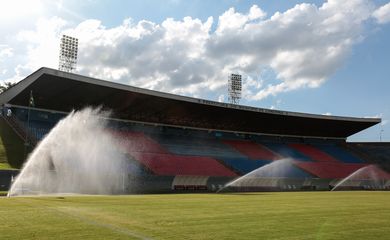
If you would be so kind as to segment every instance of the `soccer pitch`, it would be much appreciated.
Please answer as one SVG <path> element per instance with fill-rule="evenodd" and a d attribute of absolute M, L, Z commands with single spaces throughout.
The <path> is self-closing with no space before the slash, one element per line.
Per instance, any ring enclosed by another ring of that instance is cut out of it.
<path fill-rule="evenodd" d="M 279 192 L 273 193 L 225 194 L 176 194 L 154 195 L 100 196 L 28 197 L 0 198 L 0 239 L 390 239 L 390 192 Z"/>

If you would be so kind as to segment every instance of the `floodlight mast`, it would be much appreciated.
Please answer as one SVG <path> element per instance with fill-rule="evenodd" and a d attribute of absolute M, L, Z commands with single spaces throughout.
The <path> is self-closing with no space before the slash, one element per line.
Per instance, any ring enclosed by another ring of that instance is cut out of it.
<path fill-rule="evenodd" d="M 60 42 L 59 64 L 59 70 L 67 72 L 74 72 L 76 69 L 77 62 L 78 46 L 78 39 L 76 38 L 65 35 L 62 35 Z"/>
<path fill-rule="evenodd" d="M 241 100 L 242 84 L 242 76 L 239 74 L 230 74 L 228 78 L 228 99 L 229 103 L 234 104 L 239 104 L 240 98 Z"/>

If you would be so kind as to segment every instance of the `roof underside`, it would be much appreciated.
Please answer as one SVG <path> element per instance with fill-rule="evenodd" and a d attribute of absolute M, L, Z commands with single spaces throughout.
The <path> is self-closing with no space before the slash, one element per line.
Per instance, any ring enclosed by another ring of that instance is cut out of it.
<path fill-rule="evenodd" d="M 66 73 L 51 69 L 41 68 L 9 90 L 0 95 L 0 104 L 6 103 L 14 105 L 27 106 L 29 102 L 30 91 L 33 91 L 35 107 L 40 108 L 68 112 L 74 109 L 79 109 L 89 106 L 102 106 L 112 110 L 115 118 L 137 121 L 202 128 L 268 134 L 316 137 L 345 138 L 380 122 L 380 119 L 337 117 L 287 112 L 240 106 L 234 106 L 205 100 L 190 98 L 141 89 L 73 74 Z"/>

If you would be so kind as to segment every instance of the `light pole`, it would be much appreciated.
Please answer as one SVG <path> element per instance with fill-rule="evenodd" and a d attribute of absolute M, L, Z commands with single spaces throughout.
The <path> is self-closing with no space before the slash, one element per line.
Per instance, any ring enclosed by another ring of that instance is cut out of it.
<path fill-rule="evenodd" d="M 380 142 L 382 142 L 382 135 L 384 131 L 383 128 L 381 128 L 380 133 Z"/>

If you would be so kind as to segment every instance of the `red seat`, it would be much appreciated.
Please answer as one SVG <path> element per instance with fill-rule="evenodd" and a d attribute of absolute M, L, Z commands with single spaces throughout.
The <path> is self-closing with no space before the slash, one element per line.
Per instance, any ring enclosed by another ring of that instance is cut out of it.
<path fill-rule="evenodd" d="M 298 166 L 300 168 L 320 178 L 330 179 L 337 178 L 344 178 L 361 168 L 367 166 L 367 164 L 355 163 L 343 163 L 337 162 L 339 163 L 331 162 L 308 162 L 294 161 L 294 164 Z"/>
<path fill-rule="evenodd" d="M 187 156 L 180 156 L 169 154 L 143 153 L 141 152 L 134 152 L 133 155 L 137 160 L 141 162 L 158 175 L 170 175 L 168 176 L 176 175 L 210 176 L 237 176 L 237 174 L 227 168 L 214 159 L 209 157 Z"/>
<path fill-rule="evenodd" d="M 248 141 L 234 140 L 225 140 L 224 143 L 229 145 L 236 149 L 241 153 L 247 156 L 251 159 L 271 160 L 275 160 L 283 158 L 281 156 L 273 152 L 267 148 L 259 144 L 252 142 Z"/>
<path fill-rule="evenodd" d="M 116 132 L 113 134 L 120 138 L 121 143 L 122 145 L 128 153 L 137 152 L 158 153 L 168 153 L 168 151 L 163 148 L 160 144 L 144 134 L 145 133 L 137 132 L 131 132 L 128 131 L 124 132 Z"/>
<path fill-rule="evenodd" d="M 320 162 L 341 162 L 326 153 L 312 146 L 304 144 L 289 144 L 289 146 L 295 149 L 314 160 Z"/>

